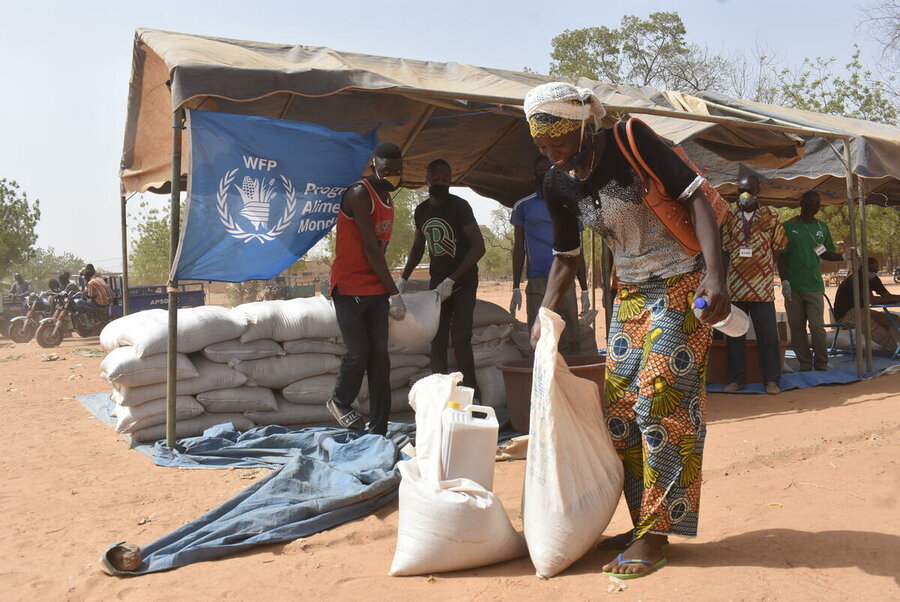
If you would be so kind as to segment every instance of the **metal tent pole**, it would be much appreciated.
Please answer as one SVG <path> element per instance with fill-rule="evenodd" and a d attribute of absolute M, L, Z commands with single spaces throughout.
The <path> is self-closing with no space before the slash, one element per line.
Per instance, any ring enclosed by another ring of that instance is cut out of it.
<path fill-rule="evenodd" d="M 167 286 L 168 298 L 167 393 L 166 434 L 167 445 L 170 449 L 174 447 L 176 434 L 176 370 L 177 348 L 177 282 L 174 278 L 174 264 L 179 240 L 180 212 L 181 148 L 184 110 L 179 108 L 174 111 L 173 129 L 172 166 L 170 208 L 170 279 Z"/>
<path fill-rule="evenodd" d="M 868 272 L 867 223 L 866 213 L 867 213 L 861 180 L 856 177 L 858 188 L 859 220 L 860 224 L 860 244 L 862 251 L 860 260 L 863 273 L 867 275 L 859 285 L 867 292 L 862 297 L 862 305 L 859 326 L 863 327 L 866 343 L 865 348 L 866 372 L 873 372 L 871 324 L 870 303 Z"/>
<path fill-rule="evenodd" d="M 849 138 L 843 138 L 844 147 L 843 160 L 847 173 L 846 182 L 851 258 L 851 273 L 853 293 L 853 306 L 858 316 L 860 316 L 859 292 L 861 283 L 859 281 L 859 259 L 857 253 L 856 208 L 854 202 L 855 176 L 853 172 L 849 148 L 850 144 Z M 863 374 L 863 345 L 858 326 L 855 344 L 855 350 L 857 370 L 857 376 L 861 378 Z"/>
<path fill-rule="evenodd" d="M 122 273 L 122 296 L 123 316 L 128 315 L 130 311 L 129 281 L 128 266 L 127 235 L 127 198 L 123 193 L 120 197 L 120 213 L 121 235 Z"/>

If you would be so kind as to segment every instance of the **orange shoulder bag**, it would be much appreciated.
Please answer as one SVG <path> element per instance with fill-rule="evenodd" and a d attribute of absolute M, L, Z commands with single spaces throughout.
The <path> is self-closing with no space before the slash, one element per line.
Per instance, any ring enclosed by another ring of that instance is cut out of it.
<path fill-rule="evenodd" d="M 646 204 L 689 255 L 695 255 L 702 251 L 687 207 L 670 196 L 659 178 L 646 163 L 637 148 L 633 132 L 633 122 L 639 122 L 649 130 L 653 130 L 635 118 L 629 118 L 625 123 L 627 142 L 623 140 L 619 130 L 620 121 L 613 126 L 613 130 L 616 142 L 625 157 L 641 179 L 644 199 Z M 710 183 L 704 179 L 701 188 L 714 213 L 719 226 L 728 210 L 727 203 Z M 688 157 L 683 148 L 677 146 L 672 150 L 695 172 L 699 174 L 699 170 Z"/>

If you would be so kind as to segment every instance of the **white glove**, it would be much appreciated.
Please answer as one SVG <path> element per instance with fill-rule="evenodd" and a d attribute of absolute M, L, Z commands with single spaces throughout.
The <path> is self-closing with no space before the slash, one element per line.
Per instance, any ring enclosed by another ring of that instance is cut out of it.
<path fill-rule="evenodd" d="M 395 284 L 398 290 L 401 294 L 406 292 L 407 283 L 407 279 L 401 277 L 395 280 Z"/>
<path fill-rule="evenodd" d="M 509 307 L 509 313 L 515 316 L 516 310 L 521 309 L 522 301 L 522 296 L 520 288 L 514 288 L 512 291 L 512 295 Z"/>
<path fill-rule="evenodd" d="M 453 285 L 456 283 L 450 278 L 445 278 L 434 290 L 439 294 L 441 302 L 445 301 L 448 298 L 452 295 L 453 291 Z"/>
<path fill-rule="evenodd" d="M 406 309 L 404 300 L 400 294 L 391 295 L 389 302 L 389 316 L 395 320 L 401 320 L 405 317 Z"/>
<path fill-rule="evenodd" d="M 783 295 L 786 300 L 790 301 L 792 297 L 792 291 L 790 281 L 786 280 L 781 280 L 781 286 Z"/>
<path fill-rule="evenodd" d="M 581 290 L 582 315 L 583 315 L 590 311 L 591 307 L 590 296 L 588 290 Z"/>

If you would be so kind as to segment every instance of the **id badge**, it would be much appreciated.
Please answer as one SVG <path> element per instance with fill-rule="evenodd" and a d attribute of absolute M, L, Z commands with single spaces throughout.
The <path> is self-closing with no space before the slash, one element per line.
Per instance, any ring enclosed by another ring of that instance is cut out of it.
<path fill-rule="evenodd" d="M 742 246 L 739 250 L 739 256 L 743 258 L 748 258 L 752 257 L 752 248 L 747 246 Z"/>
<path fill-rule="evenodd" d="M 815 247 L 814 251 L 818 257 L 822 255 L 826 252 L 826 248 L 823 244 L 819 244 L 819 245 Z"/>

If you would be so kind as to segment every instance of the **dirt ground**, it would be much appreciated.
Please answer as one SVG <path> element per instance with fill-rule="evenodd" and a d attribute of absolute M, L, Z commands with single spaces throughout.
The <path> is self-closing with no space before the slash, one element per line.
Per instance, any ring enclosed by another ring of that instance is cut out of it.
<path fill-rule="evenodd" d="M 899 442 L 900 373 L 854 384 L 786 392 L 776 397 L 710 395 L 700 536 L 695 539 L 678 539 L 668 552 L 669 565 L 650 577 L 628 582 L 623 592 L 608 593 L 611 582 L 597 572 L 612 554 L 594 550 L 558 577 L 540 581 L 527 557 L 495 566 L 430 577 L 387 577 L 393 553 L 398 513 L 396 502 L 367 517 L 292 543 L 265 546 L 219 561 L 199 563 L 168 572 L 127 579 L 108 577 L 98 569 L 98 556 L 109 544 L 123 540 L 143 546 L 215 507 L 264 474 L 264 470 L 183 470 L 157 467 L 84 409 L 73 397 L 108 389 L 98 375 L 101 358 L 79 355 L 84 349 L 99 350 L 98 340 L 73 338 L 58 348 L 55 362 L 35 342 L 18 346 L 0 338 L 0 405 L 7 424 L 0 453 L 4 486 L 0 495 L 0 585 L 3 600 L 158 600 L 180 598 L 195 600 L 293 600 L 309 596 L 349 599 L 587 600 L 591 599 L 816 600 L 900 599 Z M 525 461 L 498 463 L 495 488 L 517 528 L 521 528 L 519 510 Z M 612 535 L 631 527 L 622 504 L 607 531 Z M 506 305 L 509 292 L 484 290 L 484 296 Z"/>

